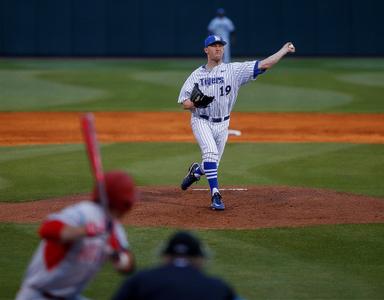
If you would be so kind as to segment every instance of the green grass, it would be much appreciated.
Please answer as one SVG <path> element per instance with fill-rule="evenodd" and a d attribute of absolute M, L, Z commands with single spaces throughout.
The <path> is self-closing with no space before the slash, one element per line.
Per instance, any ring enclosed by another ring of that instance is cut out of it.
<path fill-rule="evenodd" d="M 102 111 L 121 110 L 144 111 L 174 111 L 180 109 L 176 102 L 179 92 L 184 81 L 193 70 L 204 63 L 204 59 L 176 60 L 64 60 L 20 60 L 2 59 L 0 63 L 0 111 L 34 111 L 38 110 L 57 111 Z M 384 59 L 302 59 L 284 59 L 270 71 L 260 76 L 258 80 L 241 88 L 235 110 L 240 111 L 271 111 L 362 112 L 384 112 L 384 103 L 381 98 L 384 93 Z"/>
<path fill-rule="evenodd" d="M 229 143 L 226 148 L 219 171 L 220 181 L 222 185 L 283 185 L 324 188 L 375 196 L 384 196 L 382 181 L 384 177 L 384 145 L 328 144 L 239 143 Z M 46 146 L 0 147 L 0 201 L 18 201 L 39 199 L 86 192 L 90 190 L 92 181 L 86 156 L 83 145 L 52 145 Z M 200 161 L 200 153 L 196 144 L 188 143 L 124 143 L 103 145 L 102 152 L 106 171 L 114 168 L 128 170 L 134 177 L 138 185 L 178 185 L 191 161 Z M 207 185 L 206 180 L 201 180 L 198 185 Z"/>
<path fill-rule="evenodd" d="M 196 232 L 208 246 L 213 254 L 206 271 L 213 275 L 217 275 L 230 282 L 241 295 L 248 299 L 381 299 L 384 292 L 382 281 L 384 274 L 384 224 L 371 224 L 369 225 L 336 225 L 301 228 L 281 228 L 246 231 L 226 230 L 203 230 Z M 3 239 L 7 241 L 7 247 L 2 243 L 0 247 L 1 282 L 0 299 L 13 299 L 29 260 L 38 242 L 35 225 L 0 224 L 0 233 Z M 173 230 L 161 228 L 145 228 L 129 227 L 127 230 L 140 268 L 151 266 L 159 262 L 155 251 Z M 95 299 L 108 299 L 119 285 L 123 278 L 116 274 L 108 264 L 87 289 L 84 294 Z"/>
<path fill-rule="evenodd" d="M 36 231 L 36 226 L 28 225 L 21 225 L 0 223 L 0 234 L 1 238 L 0 249 L 0 299 L 14 299 L 17 290 L 20 285 L 20 282 L 26 268 L 28 262 L 31 256 L 38 244 L 38 241 Z"/>
<path fill-rule="evenodd" d="M 245 299 L 382 299 L 384 271 L 384 224 L 335 225 L 300 228 L 282 228 L 251 230 L 202 230 L 197 232 L 215 254 L 207 269 L 209 273 L 219 275 L 230 282 Z M 126 60 L 57 59 L 53 60 L 0 59 L 0 111 L 172 111 L 181 110 L 175 102 L 186 77 L 198 66 L 204 63 L 205 59 L 173 60 L 138 59 Z M 286 143 L 229 143 L 220 166 L 220 182 L 224 185 L 281 185 L 324 188 L 367 195 L 383 197 L 384 159 L 384 145 Z M 384 59 L 329 58 L 325 59 L 284 59 L 284 60 L 257 80 L 241 88 L 235 111 L 305 112 L 357 112 L 384 113 Z M 90 190 L 92 181 L 83 145 L 47 145 L 40 146 L 0 147 L 0 201 L 18 202 L 86 192 Z M 138 185 L 178 185 L 190 162 L 200 160 L 200 151 L 195 143 L 124 143 L 102 145 L 105 169 L 121 168 L 131 172 Z M 37 225 L 0 224 L 0 299 L 13 299 L 27 264 L 38 243 L 36 232 Z M 155 251 L 172 230 L 163 228 L 149 228 L 127 227 L 128 234 L 140 268 L 157 263 Z M 109 299 L 122 280 L 108 264 L 86 290 L 85 295 L 97 299 Z M 198 185 L 206 185 L 205 180 L 201 180 Z"/>

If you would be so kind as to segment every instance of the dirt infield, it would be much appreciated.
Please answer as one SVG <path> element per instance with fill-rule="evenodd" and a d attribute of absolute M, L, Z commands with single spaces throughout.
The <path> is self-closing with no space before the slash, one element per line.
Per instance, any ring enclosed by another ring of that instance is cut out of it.
<path fill-rule="evenodd" d="M 221 212 L 209 210 L 209 191 L 192 189 L 184 192 L 174 187 L 140 187 L 142 201 L 136 205 L 130 214 L 126 216 L 123 222 L 130 225 L 151 226 L 161 226 L 183 228 L 205 228 L 222 229 L 226 228 L 241 229 L 252 229 L 266 227 L 284 227 L 329 224 L 384 223 L 384 203 L 383 199 L 324 190 L 286 187 L 241 187 L 245 190 L 238 191 L 226 190 L 222 191 L 226 206 L 226 210 Z M 0 204 L 0 221 L 5 222 L 30 223 L 41 222 L 47 214 L 60 209 L 81 199 L 88 199 L 88 194 L 75 196 L 24 203 L 6 203 Z"/>
<path fill-rule="evenodd" d="M 242 131 L 242 136 L 231 136 L 229 141 L 238 142 L 340 142 L 363 143 L 384 143 L 384 114 L 331 114 L 309 113 L 232 113 L 231 118 L 231 128 Z M 103 142 L 142 142 L 152 141 L 165 142 L 195 142 L 189 124 L 189 112 L 100 112 L 95 114 L 99 140 Z M 0 113 L 0 145 L 51 144 L 74 143 L 80 143 L 82 138 L 80 130 L 79 117 L 80 113 L 46 112 L 11 112 L 9 113 Z"/>
<path fill-rule="evenodd" d="M 211 211 L 208 207 L 210 203 L 208 191 L 194 190 L 183 192 L 175 187 L 141 187 L 142 200 L 124 221 L 125 225 L 160 226 L 195 228 L 227 228 L 250 229 L 263 227 L 290 226 L 303 226 L 323 224 L 366 223 L 384 223 L 384 199 L 335 192 L 326 190 L 283 187 L 253 187 L 249 186 L 240 191 L 223 190 L 226 210 L 222 212 Z M 229 142 L 323 142 L 384 143 L 384 114 L 378 114 L 255 113 L 232 113 L 231 118 L 231 127 L 242 132 L 242 136 L 231 136 Z M 99 139 L 103 142 L 140 142 L 144 141 L 175 142 L 194 142 L 189 123 L 189 114 L 168 112 L 101 112 L 96 114 L 96 125 Z M 0 145 L 59 144 L 82 142 L 79 119 L 80 113 L 39 112 L 35 113 L 0 113 Z M 45 216 L 83 198 L 88 195 L 80 195 L 54 199 L 16 204 L 6 203 L 0 204 L 0 222 L 34 223 L 42 221 Z"/>

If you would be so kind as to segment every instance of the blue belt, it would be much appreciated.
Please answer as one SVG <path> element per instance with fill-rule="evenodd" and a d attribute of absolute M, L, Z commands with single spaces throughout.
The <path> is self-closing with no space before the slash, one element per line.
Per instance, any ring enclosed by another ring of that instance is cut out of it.
<path fill-rule="evenodd" d="M 199 117 L 212 122 L 217 123 L 228 120 L 230 117 L 229 115 L 222 118 L 216 118 L 210 117 L 206 115 L 199 115 Z"/>

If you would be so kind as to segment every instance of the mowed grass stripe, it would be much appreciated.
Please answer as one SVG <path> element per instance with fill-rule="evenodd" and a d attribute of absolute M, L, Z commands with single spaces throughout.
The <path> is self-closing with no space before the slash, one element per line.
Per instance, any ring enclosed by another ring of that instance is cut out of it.
<path fill-rule="evenodd" d="M 382 181 L 384 177 L 384 145 L 351 144 L 269 143 L 232 143 L 227 145 L 219 170 L 220 181 L 222 185 L 282 185 L 323 188 L 380 197 L 384 196 Z M 50 145 L 47 146 L 0 147 L 0 201 L 21 201 L 47 198 L 88 192 L 93 184 L 86 155 L 82 145 Z M 171 185 L 178 186 L 191 162 L 201 160 L 198 145 L 190 143 L 121 143 L 102 145 L 102 153 L 105 169 L 123 169 L 129 171 L 135 178 L 138 185 Z M 201 179 L 195 187 L 206 187 L 206 181 Z"/>
<path fill-rule="evenodd" d="M 249 299 L 380 299 L 384 292 L 382 281 L 384 274 L 384 258 L 382 254 L 384 247 L 384 224 L 367 224 L 365 225 L 332 225 L 301 228 L 285 228 L 263 229 L 249 231 L 229 230 L 202 230 L 196 232 L 208 246 L 211 254 L 210 262 L 207 266 L 207 271 L 228 280 L 242 296 Z M 13 299 L 29 260 L 38 242 L 35 225 L 0 224 L 0 235 L 7 241 L 6 248 L 3 243 L 0 249 L 0 265 L 2 265 L 0 299 Z M 163 242 L 173 230 L 165 228 L 151 228 L 127 227 L 128 236 L 136 256 L 139 269 L 159 263 L 158 252 Z M 109 299 L 123 278 L 117 275 L 108 264 L 86 290 L 84 294 L 95 299 Z M 16 256 L 18 259 L 9 259 Z"/>
<path fill-rule="evenodd" d="M 187 60 L 183 59 L 149 60 L 72 60 L 68 59 L 22 60 L 4 59 L 0 61 L 0 111 L 116 111 L 176 111 L 180 110 L 177 100 L 182 84 L 193 70 L 204 64 L 204 58 Z M 384 103 L 382 99 L 384 87 L 381 83 L 384 75 L 384 60 L 379 58 L 375 59 L 323 58 L 296 58 L 283 60 L 271 70 L 260 76 L 256 81 L 241 88 L 235 110 L 239 111 L 298 112 L 310 111 L 323 112 L 384 112 Z M 234 61 L 243 61 L 247 59 L 241 58 Z"/>

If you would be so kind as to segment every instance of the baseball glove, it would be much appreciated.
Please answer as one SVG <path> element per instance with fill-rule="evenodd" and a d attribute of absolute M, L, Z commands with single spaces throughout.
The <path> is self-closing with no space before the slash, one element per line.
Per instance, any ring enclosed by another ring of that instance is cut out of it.
<path fill-rule="evenodd" d="M 191 93 L 190 100 L 195 104 L 193 105 L 197 108 L 206 108 L 214 99 L 214 97 L 205 95 L 203 93 L 199 88 L 197 82 L 196 84 L 195 82 L 194 87 Z"/>

